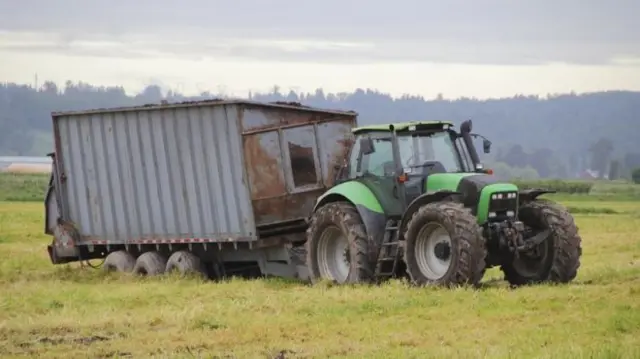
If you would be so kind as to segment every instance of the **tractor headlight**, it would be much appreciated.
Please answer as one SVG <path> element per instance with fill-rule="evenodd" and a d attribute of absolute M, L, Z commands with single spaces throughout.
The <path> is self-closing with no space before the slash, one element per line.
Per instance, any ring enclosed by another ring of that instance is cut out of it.
<path fill-rule="evenodd" d="M 510 199 L 514 199 L 517 198 L 517 193 L 515 192 L 511 192 L 507 193 L 496 193 L 491 195 L 491 199 L 494 200 Z"/>

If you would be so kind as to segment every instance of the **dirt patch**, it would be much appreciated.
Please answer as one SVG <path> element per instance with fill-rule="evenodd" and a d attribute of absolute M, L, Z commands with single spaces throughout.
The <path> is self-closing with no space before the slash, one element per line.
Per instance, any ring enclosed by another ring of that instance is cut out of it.
<path fill-rule="evenodd" d="M 114 351 L 112 351 L 107 353 L 99 355 L 95 358 L 101 358 L 99 359 L 106 358 L 115 358 L 113 357 L 120 358 L 126 358 L 133 357 L 132 353 L 126 352 Z"/>
<path fill-rule="evenodd" d="M 25 342 L 18 344 L 19 347 L 24 348 L 28 348 L 37 345 L 41 344 L 48 345 L 61 345 L 66 344 L 87 345 L 87 346 L 97 342 L 102 342 L 107 341 L 118 338 L 124 338 L 125 334 L 120 333 L 109 335 L 110 336 L 104 335 L 78 336 L 61 335 L 55 336 L 42 336 L 34 340 L 29 342 Z"/>

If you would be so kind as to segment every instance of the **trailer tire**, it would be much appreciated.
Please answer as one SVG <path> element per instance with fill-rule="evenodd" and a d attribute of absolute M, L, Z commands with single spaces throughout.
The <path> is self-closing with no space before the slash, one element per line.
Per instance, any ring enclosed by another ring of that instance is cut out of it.
<path fill-rule="evenodd" d="M 371 283 L 373 279 L 373 266 L 369 259 L 369 243 L 363 222 L 355 207 L 348 202 L 332 202 L 321 207 L 312 215 L 309 227 L 307 231 L 307 240 L 305 244 L 306 252 L 306 259 L 310 280 L 314 284 L 323 280 L 330 280 L 339 284 Z M 342 258 L 342 262 L 338 260 L 338 253 Z"/>
<path fill-rule="evenodd" d="M 166 266 L 166 259 L 163 255 L 156 251 L 152 251 L 144 253 L 137 258 L 135 265 L 133 269 L 133 273 L 137 275 L 144 275 L 151 276 L 163 274 L 165 270 Z"/>
<path fill-rule="evenodd" d="M 103 270 L 107 272 L 121 272 L 128 273 L 132 271 L 135 265 L 136 261 L 134 257 L 131 254 L 124 250 L 118 250 L 108 254 L 103 264 Z"/>
<path fill-rule="evenodd" d="M 190 252 L 185 250 L 181 250 L 174 253 L 170 256 L 166 264 L 165 273 L 177 272 L 184 276 L 185 275 L 190 275 L 195 274 L 204 278 L 207 276 L 207 272 L 199 257 Z"/>

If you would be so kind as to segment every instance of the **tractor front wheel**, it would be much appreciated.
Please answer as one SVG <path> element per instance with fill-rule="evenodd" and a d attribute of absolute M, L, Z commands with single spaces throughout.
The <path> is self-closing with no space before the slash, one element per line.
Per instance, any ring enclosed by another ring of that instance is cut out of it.
<path fill-rule="evenodd" d="M 438 202 L 427 204 L 414 213 L 407 225 L 405 233 L 405 250 L 404 259 L 409 277 L 416 285 L 438 285 L 443 286 L 476 285 L 480 282 L 485 266 L 486 248 L 475 217 L 459 203 L 453 202 Z"/>
<path fill-rule="evenodd" d="M 563 207 L 555 203 L 546 200 L 538 199 L 523 205 L 519 210 L 519 218 L 531 231 L 533 235 L 545 230 L 549 230 L 549 236 L 541 243 L 531 250 L 506 257 L 501 267 L 507 281 L 512 285 L 524 285 L 544 282 L 567 283 L 575 278 L 580 265 L 581 247 L 581 239 L 577 227 L 571 214 Z"/>
<path fill-rule="evenodd" d="M 367 283 L 371 281 L 373 276 L 373 269 L 368 257 L 369 245 L 364 225 L 355 207 L 349 203 L 341 202 L 334 202 L 321 207 L 313 215 L 307 233 L 306 249 L 307 255 L 306 259 L 311 281 L 315 283 L 324 279 L 340 284 Z"/>

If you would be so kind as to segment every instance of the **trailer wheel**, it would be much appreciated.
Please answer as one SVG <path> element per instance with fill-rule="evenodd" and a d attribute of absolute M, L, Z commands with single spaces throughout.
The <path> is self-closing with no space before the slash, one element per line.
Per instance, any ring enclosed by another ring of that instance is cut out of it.
<path fill-rule="evenodd" d="M 373 267 L 368 257 L 369 245 L 364 225 L 355 207 L 349 203 L 341 202 L 334 202 L 326 205 L 317 210 L 313 215 L 307 233 L 306 250 L 307 254 L 306 261 L 308 266 L 310 278 L 313 284 L 326 278 L 339 284 L 368 283 L 373 279 Z"/>
<path fill-rule="evenodd" d="M 177 272 L 183 275 L 195 274 L 206 278 L 206 270 L 204 266 L 199 257 L 190 252 L 185 250 L 181 250 L 174 253 L 170 256 L 167 262 L 165 269 L 165 273 Z"/>
<path fill-rule="evenodd" d="M 135 265 L 136 261 L 134 257 L 129 253 L 123 250 L 118 250 L 107 255 L 104 262 L 103 266 L 103 270 L 107 272 L 131 272 Z"/>
<path fill-rule="evenodd" d="M 138 258 L 133 269 L 133 273 L 139 275 L 146 275 L 150 276 L 163 274 L 165 270 L 166 266 L 166 258 L 158 252 L 154 251 L 150 251 L 142 254 Z"/>

